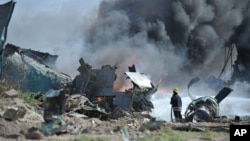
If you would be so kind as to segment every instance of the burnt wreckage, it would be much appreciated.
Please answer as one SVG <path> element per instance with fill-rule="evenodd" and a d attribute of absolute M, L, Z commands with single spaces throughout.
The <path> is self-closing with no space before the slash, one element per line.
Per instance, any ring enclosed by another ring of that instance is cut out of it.
<path fill-rule="evenodd" d="M 146 75 L 141 73 L 135 72 L 135 66 L 129 67 L 130 72 L 125 72 L 126 77 L 130 79 L 134 87 L 128 89 L 123 92 L 117 92 L 113 91 L 113 85 L 116 79 L 116 74 L 115 72 L 117 68 L 114 66 L 106 65 L 101 67 L 101 69 L 92 69 L 90 65 L 84 62 L 83 57 L 79 61 L 81 66 L 77 70 L 81 73 L 73 79 L 68 75 L 55 71 L 52 67 L 57 58 L 57 56 L 28 49 L 24 49 L 8 43 L 5 47 L 3 55 L 4 57 L 3 73 L 2 78 L 6 80 L 10 84 L 14 87 L 18 88 L 24 91 L 35 92 L 39 92 L 46 93 L 52 89 L 56 91 L 62 89 L 68 89 L 69 94 L 80 94 L 88 98 L 90 102 L 97 105 L 102 108 L 107 112 L 111 112 L 116 108 L 120 108 L 124 110 L 141 111 L 151 111 L 153 105 L 150 100 L 150 96 L 157 91 L 158 86 L 153 85 Z"/>
<path fill-rule="evenodd" d="M 124 110 L 141 111 L 151 111 L 153 105 L 150 100 L 151 95 L 157 91 L 158 85 L 154 86 L 145 74 L 139 73 L 134 70 L 136 70 L 134 65 L 129 68 L 129 72 L 125 72 L 125 75 L 132 81 L 133 87 L 128 89 L 123 92 L 117 92 L 113 91 L 113 85 L 116 79 L 116 75 L 115 71 L 117 68 L 116 66 L 106 65 L 102 66 L 101 69 L 92 69 L 90 65 L 86 64 L 82 57 L 79 62 L 81 66 L 77 70 L 81 73 L 76 76 L 72 83 L 72 88 L 71 86 L 72 93 L 77 93 L 84 94 L 89 100 L 95 104 L 97 104 L 108 112 L 112 111 L 116 108 L 120 108 Z"/>
<path fill-rule="evenodd" d="M 185 121 L 196 121 L 200 122 L 205 121 L 214 121 L 219 118 L 220 120 L 219 107 L 219 103 L 225 98 L 232 92 L 232 89 L 228 87 L 223 87 L 218 93 L 215 97 L 207 96 L 202 96 L 198 98 L 195 98 L 188 90 L 189 97 L 190 97 L 192 101 L 190 103 L 187 107 L 185 113 Z M 198 77 L 196 77 L 190 81 L 187 88 L 189 89 L 192 85 L 200 80 Z"/>
<path fill-rule="evenodd" d="M 3 52 L 3 67 L 2 79 L 16 88 L 26 92 L 30 92 L 41 93 L 43 96 L 44 106 L 44 121 L 42 124 L 42 132 L 46 135 L 50 135 L 66 129 L 67 125 L 64 120 L 62 115 L 66 113 L 70 116 L 85 117 L 83 116 L 92 117 L 97 117 L 101 119 L 118 118 L 123 115 L 124 111 L 134 112 L 151 111 L 153 105 L 149 98 L 157 91 L 158 85 L 153 85 L 146 75 L 135 71 L 135 65 L 129 67 L 129 71 L 124 73 L 127 79 L 131 80 L 133 87 L 128 89 L 123 92 L 117 92 L 113 91 L 113 85 L 116 79 L 116 72 L 117 67 L 108 65 L 102 66 L 101 69 L 94 69 L 81 58 L 79 61 L 80 63 L 78 70 L 81 73 L 73 79 L 68 75 L 56 71 L 53 67 L 53 62 L 54 64 L 58 56 L 27 49 L 21 48 L 12 44 L 7 44 Z"/>

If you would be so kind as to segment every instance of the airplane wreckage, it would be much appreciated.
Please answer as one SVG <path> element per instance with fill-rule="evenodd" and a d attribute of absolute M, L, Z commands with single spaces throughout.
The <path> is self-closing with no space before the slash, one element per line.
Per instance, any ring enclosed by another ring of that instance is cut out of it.
<path fill-rule="evenodd" d="M 128 67 L 129 71 L 124 73 L 127 79 L 131 80 L 133 87 L 125 90 L 124 92 L 119 92 L 113 91 L 113 85 L 117 77 L 115 71 L 117 66 L 105 65 L 98 69 L 94 69 L 81 58 L 79 61 L 80 63 L 78 70 L 81 73 L 73 79 L 68 75 L 58 72 L 53 69 L 53 62 L 55 62 L 58 56 L 40 52 L 28 49 L 24 49 L 8 43 L 3 50 L 3 67 L 2 79 L 13 87 L 26 92 L 40 93 L 43 95 L 44 105 L 44 119 L 45 121 L 42 125 L 45 135 L 51 133 L 52 127 L 56 127 L 55 123 L 60 123 L 60 129 L 66 126 L 62 116 L 65 113 L 72 116 L 86 117 L 97 117 L 101 119 L 109 119 L 107 118 L 115 119 L 121 117 L 124 111 L 135 112 L 151 111 L 153 105 L 149 98 L 157 91 L 158 85 L 154 85 L 145 74 L 136 72 L 136 69 L 134 65 Z"/>
<path fill-rule="evenodd" d="M 0 5 L 0 10 L 1 14 L 0 18 L 0 32 L 1 36 L 0 49 L 1 54 L 0 61 L 0 69 L 1 79 L 9 84 L 13 87 L 28 92 L 41 93 L 44 101 L 44 121 L 42 124 L 42 130 L 45 135 L 49 135 L 60 131 L 66 127 L 66 124 L 62 116 L 66 112 L 69 116 L 86 117 L 98 117 L 101 119 L 114 119 L 118 118 L 124 114 L 123 111 L 136 112 L 150 111 L 154 107 L 149 98 L 158 90 L 158 85 L 154 85 L 148 77 L 144 74 L 137 72 L 134 65 L 128 67 L 129 71 L 124 73 L 129 80 L 130 78 L 132 85 L 134 86 L 122 92 L 113 91 L 113 85 L 117 77 L 115 72 L 117 68 L 116 66 L 106 65 L 103 66 L 99 69 L 93 69 L 92 66 L 85 62 L 83 58 L 79 59 L 80 66 L 78 70 L 80 74 L 73 79 L 69 75 L 59 72 L 54 69 L 54 64 L 59 56 L 28 49 L 26 49 L 10 44 L 5 45 L 5 41 L 7 34 L 7 28 L 14 8 L 15 2 L 11 1 L 3 5 Z M 185 121 L 211 121 L 219 116 L 219 103 L 233 90 L 228 87 L 223 87 L 215 97 L 203 96 L 205 97 L 195 98 L 190 94 L 192 101 L 188 106 L 185 112 Z M 188 88 L 199 80 L 197 77 L 188 83 Z"/>
<path fill-rule="evenodd" d="M 98 117 L 102 119 L 112 118 L 113 119 L 120 117 L 124 111 L 136 112 L 149 111 L 154 107 L 150 99 L 151 95 L 157 91 L 159 85 L 154 85 L 145 74 L 137 72 L 135 66 L 128 67 L 129 71 L 125 72 L 126 78 L 131 80 L 133 87 L 128 89 L 123 92 L 119 92 L 113 91 L 113 85 L 116 79 L 116 72 L 117 67 L 108 65 L 102 66 L 101 69 L 94 69 L 81 58 L 79 61 L 80 63 L 78 70 L 81 73 L 73 79 L 68 75 L 57 71 L 53 68 L 58 56 L 19 47 L 9 43 L 5 45 L 8 25 L 12 15 L 15 4 L 12 0 L 0 6 L 0 32 L 1 36 L 0 49 L 0 74 L 3 81 L 9 84 L 14 88 L 27 92 L 38 93 L 42 94 L 44 113 L 44 121 L 42 124 L 42 130 L 45 135 L 53 134 L 65 128 L 66 124 L 62 116 L 65 113 L 72 116 L 82 117 L 86 116 L 91 117 Z"/>
<path fill-rule="evenodd" d="M 85 62 L 83 58 L 79 59 L 80 65 L 78 69 L 80 74 L 73 79 L 67 75 L 56 71 L 52 69 L 53 65 L 51 62 L 55 62 L 58 56 L 35 51 L 28 49 L 24 49 L 8 43 L 5 47 L 3 54 L 4 58 L 3 73 L 2 78 L 14 86 L 24 91 L 35 92 L 40 92 L 44 93 L 44 99 L 47 99 L 45 103 L 45 109 L 44 118 L 51 122 L 53 115 L 61 115 L 65 112 L 69 112 L 68 114 L 79 115 L 77 116 L 99 117 L 102 119 L 113 118 L 118 118 L 122 111 L 120 110 L 125 110 L 137 112 L 150 111 L 154 107 L 150 99 L 151 95 L 157 91 L 158 85 L 153 85 L 146 75 L 136 72 L 136 69 L 134 65 L 128 67 L 129 71 L 124 73 L 131 81 L 134 87 L 128 89 L 123 92 L 117 92 L 113 91 L 113 85 L 116 79 L 116 75 L 115 71 L 118 67 L 109 65 L 105 65 L 98 69 L 93 69 L 89 64 Z M 228 87 L 223 87 L 215 97 L 205 96 L 198 98 L 196 98 L 189 93 L 189 95 L 192 101 L 185 110 L 185 121 L 212 121 L 220 116 L 219 113 L 219 104 L 223 99 L 229 95 L 232 89 Z M 195 83 L 199 81 L 199 78 L 193 78 L 188 85 L 188 90 Z M 55 107 L 60 107 L 59 109 L 55 109 Z"/>
<path fill-rule="evenodd" d="M 231 88 L 227 87 L 223 87 L 218 93 L 215 97 L 207 96 L 202 96 L 198 98 L 196 98 L 189 92 L 189 88 L 195 83 L 196 83 L 200 80 L 197 76 L 196 78 L 193 78 L 188 84 L 187 88 L 188 90 L 188 94 L 192 101 L 191 101 L 187 107 L 184 115 L 185 117 L 185 121 L 190 122 L 196 121 L 197 122 L 210 121 L 214 121 L 221 118 L 219 112 L 219 103 L 225 98 L 233 91 Z"/>
<path fill-rule="evenodd" d="M 92 102 L 97 104 L 103 108 L 107 111 L 112 111 L 114 107 L 118 107 L 122 109 L 132 109 L 136 111 L 149 111 L 153 108 L 153 104 L 149 100 L 150 96 L 157 91 L 157 86 L 153 85 L 146 75 L 134 71 L 135 70 L 135 66 L 129 67 L 130 71 L 132 69 L 133 71 L 126 72 L 125 71 L 125 75 L 131 80 L 133 87 L 128 89 L 123 92 L 113 92 L 113 85 L 116 79 L 116 75 L 115 71 L 117 68 L 113 66 L 107 65 L 101 67 L 101 69 L 92 69 L 90 65 L 84 62 L 83 57 L 79 61 L 81 66 L 77 70 L 81 73 L 73 79 L 68 75 L 58 72 L 51 68 L 52 64 L 48 64 L 56 61 L 57 57 L 49 54 L 35 51 L 28 49 L 23 49 L 11 44 L 7 44 L 3 52 L 4 57 L 4 61 L 2 78 L 7 82 L 16 88 L 18 88 L 24 91 L 33 92 L 40 92 L 45 93 L 50 92 L 50 97 L 53 90 L 57 91 L 62 89 L 67 90 L 69 94 L 78 94 L 82 95 L 86 97 Z"/>

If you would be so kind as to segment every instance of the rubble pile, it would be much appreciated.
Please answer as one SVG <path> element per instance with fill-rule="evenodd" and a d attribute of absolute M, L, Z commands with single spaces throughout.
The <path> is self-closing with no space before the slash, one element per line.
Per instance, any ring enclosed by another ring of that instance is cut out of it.
<path fill-rule="evenodd" d="M 15 89 L 11 89 L 4 92 L 4 93 L 0 99 L 1 112 L 0 123 L 0 139 L 9 140 L 13 139 L 24 140 L 28 139 L 45 140 L 49 138 L 60 138 L 60 136 L 68 136 L 69 138 L 76 135 L 90 135 L 95 136 L 102 135 L 106 137 L 110 135 L 110 138 L 122 138 L 122 134 L 130 134 L 129 138 L 135 139 L 144 136 L 144 131 L 148 130 L 155 131 L 160 129 L 158 126 L 164 126 L 163 122 L 160 124 L 145 125 L 155 120 L 154 118 L 150 116 L 147 112 L 135 112 L 131 113 L 127 111 L 121 110 L 117 110 L 116 113 L 120 113 L 119 118 L 112 118 L 111 113 L 109 114 L 104 111 L 102 112 L 101 108 L 96 105 L 92 103 L 85 97 L 81 95 L 72 95 L 65 98 L 65 107 L 61 107 L 62 111 L 55 110 L 48 105 L 46 103 L 54 102 L 54 108 L 60 108 L 60 104 L 55 106 L 56 101 L 53 101 L 56 99 L 49 99 L 54 95 L 45 95 L 50 98 L 42 102 L 44 107 L 40 108 L 36 110 L 30 106 L 17 96 L 20 94 Z M 59 94 L 53 93 L 57 96 L 59 96 L 63 93 Z M 55 112 L 54 116 L 51 111 Z M 106 118 L 103 118 L 104 114 Z"/>

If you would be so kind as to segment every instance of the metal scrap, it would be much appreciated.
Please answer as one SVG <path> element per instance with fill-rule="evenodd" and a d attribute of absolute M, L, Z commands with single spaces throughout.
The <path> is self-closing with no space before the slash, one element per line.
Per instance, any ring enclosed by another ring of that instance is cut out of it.
<path fill-rule="evenodd" d="M 59 90 L 52 90 L 52 89 L 45 93 L 44 98 L 45 102 L 44 107 L 44 121 L 41 128 L 42 132 L 46 135 L 52 135 L 61 132 L 66 129 L 67 125 L 62 116 L 64 114 L 65 110 L 65 100 L 66 100 L 65 96 L 67 92 L 65 89 Z"/>
<path fill-rule="evenodd" d="M 195 97 L 190 94 L 189 94 L 192 100 L 192 101 L 188 106 L 186 109 L 185 114 L 185 120 L 188 121 L 199 121 L 197 122 L 206 121 L 211 121 L 218 117 L 219 117 L 219 103 L 226 97 L 231 93 L 232 89 L 228 87 L 223 87 L 215 97 L 208 96 L 204 96 L 197 98 L 193 98 Z M 188 85 L 188 89 L 195 83 L 199 81 L 199 78 L 195 78 L 191 80 Z"/>
<path fill-rule="evenodd" d="M 98 104 L 99 107 L 104 108 L 106 112 L 111 112 L 117 107 L 118 107 L 124 110 L 145 111 L 149 111 L 153 108 L 153 104 L 150 101 L 150 96 L 157 91 L 158 86 L 153 85 L 146 75 L 135 71 L 135 66 L 129 67 L 130 72 L 125 72 L 125 74 L 130 80 L 134 87 L 127 89 L 123 92 L 117 92 L 113 91 L 113 84 L 116 79 L 116 75 L 115 71 L 117 68 L 117 66 L 105 65 L 100 68 L 102 69 L 92 69 L 92 65 L 86 64 L 82 57 L 79 61 L 81 66 L 77 69 L 81 73 L 76 76 L 72 83 L 72 93 L 79 93 L 86 96 L 93 104 Z"/>
<path fill-rule="evenodd" d="M 85 117 L 89 117 L 89 118 L 93 117 L 97 117 L 101 119 L 106 119 L 108 118 L 108 114 L 105 110 L 101 108 L 96 104 L 91 103 L 87 97 L 77 94 L 79 95 L 72 95 L 67 98 L 65 105 L 66 112 L 68 112 L 67 114 L 71 116 Z"/>

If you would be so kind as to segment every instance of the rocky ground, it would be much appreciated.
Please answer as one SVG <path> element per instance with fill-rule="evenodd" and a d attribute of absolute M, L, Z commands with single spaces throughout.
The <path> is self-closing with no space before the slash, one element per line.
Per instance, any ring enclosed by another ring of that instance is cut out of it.
<path fill-rule="evenodd" d="M 18 93 L 14 90 L 9 91 L 0 97 L 0 103 L 1 114 L 0 121 L 0 140 L 3 141 L 7 140 L 11 141 L 18 140 L 40 140 L 44 141 L 49 140 L 63 140 L 68 139 L 75 140 L 78 136 L 83 135 L 89 136 L 95 138 L 107 138 L 111 141 L 122 141 L 127 139 L 132 140 L 136 140 L 139 138 L 149 135 L 158 133 L 169 127 L 177 131 L 193 131 L 198 132 L 202 130 L 209 131 L 221 131 L 225 132 L 229 134 L 229 128 L 230 124 L 238 124 L 231 121 L 217 122 L 210 122 L 188 123 L 177 123 L 153 120 L 148 118 L 142 113 L 134 113 L 133 118 L 129 115 L 115 120 L 101 120 L 97 118 L 80 117 L 71 117 L 66 114 L 62 115 L 68 126 L 66 130 L 64 130 L 57 135 L 45 136 L 41 131 L 41 125 L 44 121 L 43 116 L 43 111 L 40 109 L 35 109 L 30 106 L 25 104 L 23 100 L 17 97 Z M 8 110 L 6 109 L 21 109 L 17 113 L 13 114 L 3 114 Z M 218 137 L 213 140 L 220 141 L 225 141 L 229 140 L 229 136 L 227 137 Z M 199 140 L 199 137 L 193 137 L 186 140 Z"/>

